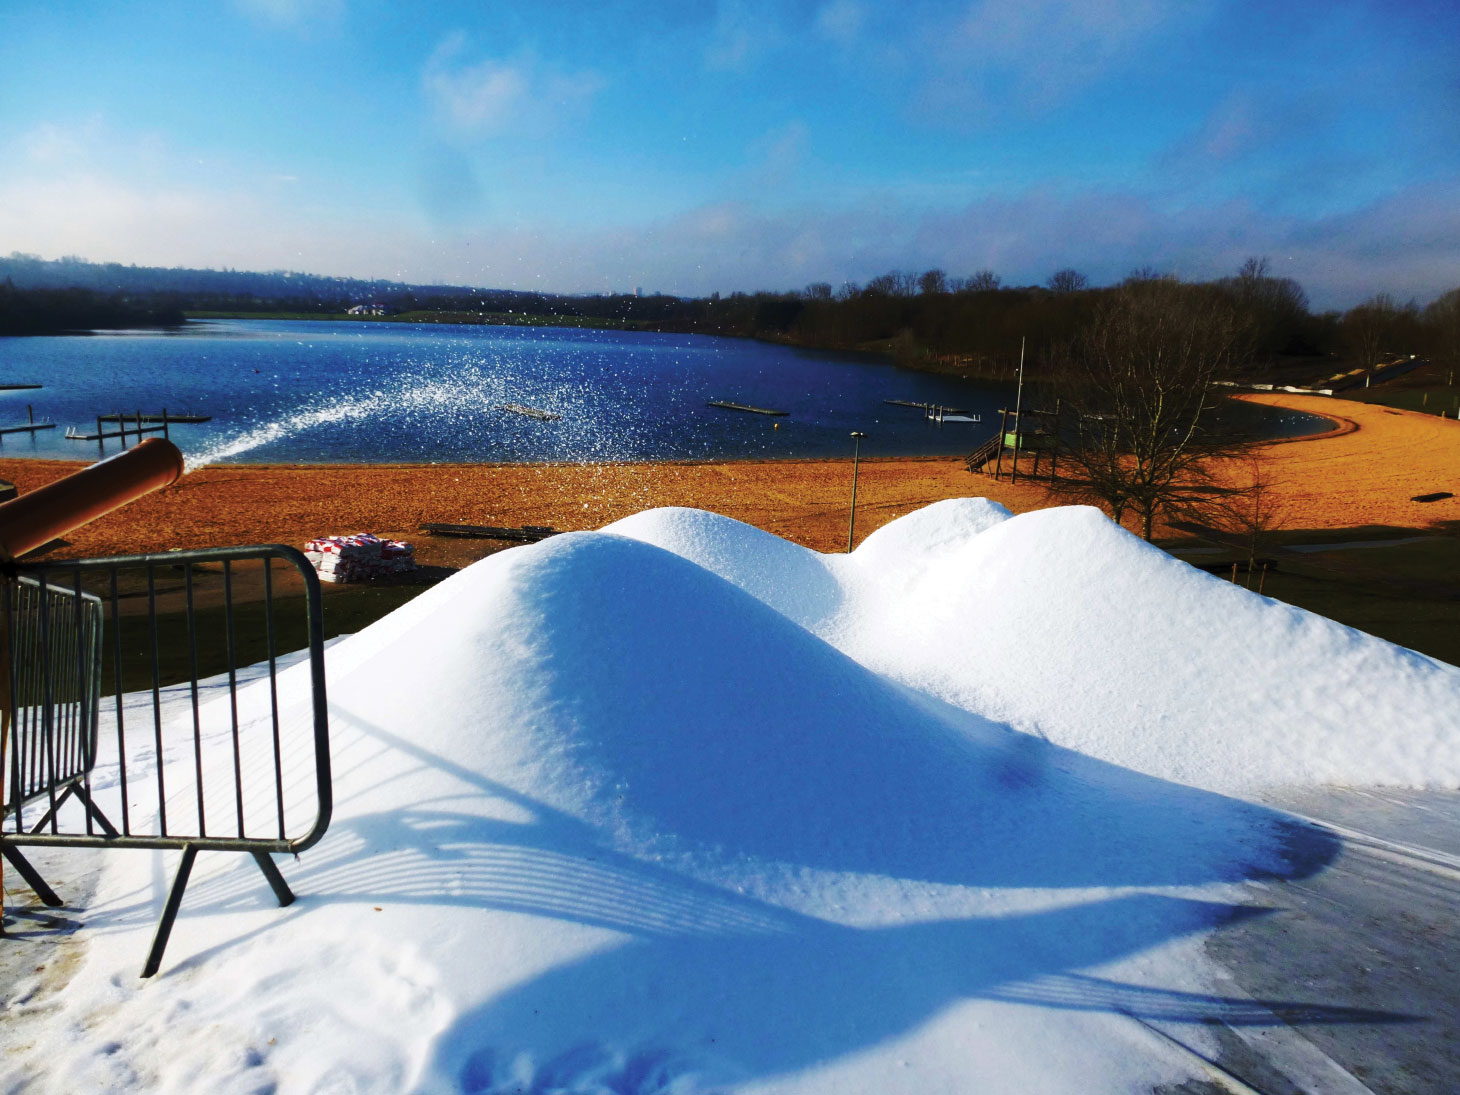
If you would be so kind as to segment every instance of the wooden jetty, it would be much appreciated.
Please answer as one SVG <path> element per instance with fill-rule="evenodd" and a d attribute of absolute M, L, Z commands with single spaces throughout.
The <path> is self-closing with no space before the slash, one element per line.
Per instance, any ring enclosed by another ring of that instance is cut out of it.
<path fill-rule="evenodd" d="M 147 414 L 140 411 L 99 414 L 95 417 L 96 432 L 84 432 L 73 427 L 67 430 L 65 437 L 70 440 L 97 442 L 100 446 L 108 439 L 120 439 L 125 448 L 128 435 L 135 435 L 139 442 L 145 434 L 160 433 L 166 438 L 170 436 L 169 426 L 176 423 L 201 423 L 211 421 L 211 415 L 172 414 L 164 407 L 158 414 Z M 105 423 L 117 423 L 117 431 L 108 432 L 105 428 Z"/>
<path fill-rule="evenodd" d="M 89 433 L 69 426 L 64 437 L 69 440 L 96 442 L 102 448 L 106 439 L 119 439 L 125 448 L 128 436 L 134 435 L 139 442 L 145 434 L 159 433 L 168 438 L 171 419 L 165 415 L 158 424 L 146 425 L 140 411 L 128 415 L 118 412 L 111 415 L 96 415 L 96 431 Z M 105 420 L 119 423 L 115 432 L 107 432 L 104 427 Z"/>
<path fill-rule="evenodd" d="M 30 433 L 55 428 L 56 423 L 44 420 L 39 423 L 35 421 L 32 405 L 27 405 L 27 423 L 12 426 L 0 427 L 0 436 L 18 433 Z M 24 385 L 18 387 L 41 387 L 38 385 Z"/>
<path fill-rule="evenodd" d="M 884 399 L 883 404 L 907 407 L 923 410 L 926 414 L 941 406 L 946 415 L 959 415 L 968 413 L 965 409 L 935 404 L 924 401 L 915 401 L 891 399 Z"/>
<path fill-rule="evenodd" d="M 73 427 L 67 428 L 65 439 L 79 441 L 98 442 L 109 439 L 120 439 L 124 441 L 128 436 L 135 436 L 140 440 L 143 435 L 155 433 L 167 433 L 165 425 L 130 427 L 123 425 L 115 432 L 105 432 L 99 423 L 95 432 L 85 432 Z"/>
<path fill-rule="evenodd" d="M 38 384 L 24 383 L 26 384 L 0 384 L 0 391 L 29 390 L 41 389 L 44 385 Z"/>
<path fill-rule="evenodd" d="M 437 523 L 424 523 L 419 526 L 419 530 L 433 536 L 494 539 L 522 542 L 536 542 L 561 532 L 548 526 L 523 526 L 519 528 L 480 526 L 465 524 Z"/>
<path fill-rule="evenodd" d="M 789 412 L 778 410 L 762 408 L 733 402 L 712 400 L 707 402 L 707 406 L 769 416 L 787 416 Z"/>
<path fill-rule="evenodd" d="M 116 413 L 99 415 L 98 420 L 102 422 L 135 422 L 140 421 L 144 423 L 173 423 L 194 424 L 210 422 L 212 415 L 179 414 L 169 413 L 165 408 L 158 414 L 143 413 L 139 415 Z"/>
<path fill-rule="evenodd" d="M 499 405 L 497 409 L 514 413 L 542 421 L 553 421 L 560 420 L 562 416 L 556 413 L 513 402 Z"/>

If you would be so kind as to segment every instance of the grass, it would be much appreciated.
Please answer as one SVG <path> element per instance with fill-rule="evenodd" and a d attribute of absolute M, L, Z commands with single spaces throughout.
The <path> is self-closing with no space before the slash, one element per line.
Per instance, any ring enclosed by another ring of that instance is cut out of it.
<path fill-rule="evenodd" d="M 1270 538 L 1258 557 L 1271 553 L 1271 546 L 1374 541 L 1433 534 L 1431 539 L 1387 547 L 1355 548 L 1282 556 L 1263 579 L 1263 594 L 1450 663 L 1460 666 L 1460 544 L 1453 532 L 1378 526 L 1333 530 L 1287 530 Z M 1232 563 L 1238 563 L 1237 584 L 1247 585 L 1246 552 L 1226 549 L 1218 553 L 1188 556 L 1188 561 L 1214 571 L 1219 577 L 1229 576 Z M 1194 545 L 1195 541 L 1168 544 L 1172 550 Z M 1252 575 L 1251 589 L 1258 589 L 1258 575 Z"/>
<path fill-rule="evenodd" d="M 1341 392 L 1338 397 L 1353 401 L 1437 415 L 1442 412 L 1448 417 L 1454 417 L 1460 409 L 1460 386 L 1452 382 L 1452 372 L 1438 363 L 1428 362 L 1411 371 L 1368 388 L 1358 387 Z"/>
<path fill-rule="evenodd" d="M 359 631 L 424 592 L 428 585 L 360 585 L 330 591 L 322 598 L 324 639 Z M 123 692 L 147 689 L 152 686 L 152 624 L 147 615 L 123 615 L 119 625 L 109 618 L 104 637 L 102 689 L 104 695 L 113 694 L 115 641 L 120 635 Z M 192 652 L 185 611 L 166 611 L 157 613 L 158 684 L 164 686 L 190 680 Z M 197 675 L 200 680 L 229 670 L 227 617 L 223 605 L 201 603 L 195 608 L 192 640 L 196 643 Z M 266 660 L 269 655 L 268 628 L 264 602 L 258 600 L 236 603 L 233 608 L 233 665 L 239 668 Z M 273 600 L 274 652 L 278 655 L 304 648 L 309 641 L 304 595 L 286 592 Z"/>
<path fill-rule="evenodd" d="M 1342 397 L 1354 401 L 1431 414 L 1439 414 L 1443 411 L 1446 417 L 1454 417 L 1460 408 L 1460 385 L 1428 384 L 1429 385 L 1402 388 L 1383 386 L 1367 389 L 1355 389 L 1349 392 L 1342 393 Z"/>

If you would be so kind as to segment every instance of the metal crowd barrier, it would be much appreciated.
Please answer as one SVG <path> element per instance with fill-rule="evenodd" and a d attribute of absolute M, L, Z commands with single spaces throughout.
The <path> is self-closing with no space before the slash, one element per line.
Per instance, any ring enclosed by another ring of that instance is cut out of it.
<path fill-rule="evenodd" d="M 295 899 L 271 855 L 302 852 L 321 839 L 331 819 L 332 799 L 320 588 L 316 573 L 300 551 L 277 544 L 29 564 L 12 561 L 64 526 L 52 513 L 55 497 L 33 500 L 22 529 L 0 522 L 0 852 L 47 906 L 63 902 L 19 849 L 27 846 L 181 850 L 182 855 L 141 974 L 157 972 L 199 850 L 232 851 L 251 854 L 282 906 Z M 290 695 L 281 692 L 281 653 L 301 649 L 309 667 L 294 671 Z"/>

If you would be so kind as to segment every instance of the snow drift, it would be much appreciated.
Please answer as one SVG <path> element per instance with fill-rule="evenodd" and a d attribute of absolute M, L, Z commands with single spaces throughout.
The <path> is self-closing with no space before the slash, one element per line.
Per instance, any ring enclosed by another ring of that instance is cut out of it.
<path fill-rule="evenodd" d="M 1455 698 L 1457 673 L 1421 657 L 1212 581 L 1140 544 L 1086 510 L 1016 518 L 985 502 L 933 506 L 880 530 L 849 557 L 822 557 L 715 515 L 671 509 L 494 556 L 448 580 L 329 652 L 336 818 L 324 841 L 287 870 L 300 902 L 274 910 L 255 868 L 240 856 L 201 857 L 159 981 L 139 988 L 133 974 L 167 884 L 161 856 L 110 856 L 86 927 L 92 944 L 63 1005 L 33 1021 L 15 1065 L 65 1089 L 543 1092 L 1138 1090 L 1189 1076 L 1190 1063 L 1129 1016 L 1179 1016 L 1200 1044 L 1202 1021 L 1244 1005 L 1212 994 L 1199 956 L 1201 934 L 1239 915 L 1242 880 L 1315 871 L 1335 853 L 1332 838 L 1262 808 L 1160 777 L 1222 787 L 1224 754 L 1243 777 L 1312 778 L 1325 754 L 1393 776 L 1418 763 L 1447 779 L 1456 746 L 1406 695 Z M 1344 733 L 1336 700 L 1290 730 L 1281 748 L 1263 739 L 1321 690 L 1293 699 L 1289 675 L 1322 662 L 1370 680 L 1354 717 L 1389 720 Z"/>

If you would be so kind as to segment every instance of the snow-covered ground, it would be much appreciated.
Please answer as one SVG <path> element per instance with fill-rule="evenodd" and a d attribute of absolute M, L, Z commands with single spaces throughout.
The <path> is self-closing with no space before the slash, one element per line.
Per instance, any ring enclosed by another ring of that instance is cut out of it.
<path fill-rule="evenodd" d="M 109 854 L 86 913 L 86 955 L 59 1008 L 5 1016 L 7 1090 L 226 1092 L 1137 1092 L 1190 1077 L 1194 1061 L 1140 1021 L 1180 1024 L 1189 1045 L 1205 1045 L 1202 1021 L 1230 1009 L 1201 953 L 1206 932 L 1250 910 L 1244 880 L 1319 871 L 1334 843 L 1232 793 L 1294 783 L 1460 785 L 1459 670 L 1213 579 L 1127 535 L 1093 510 L 1073 508 L 1013 516 L 985 500 L 942 502 L 883 527 L 849 556 L 821 556 L 721 516 L 667 509 L 489 557 L 329 651 L 336 810 L 326 839 L 283 869 L 301 900 L 281 911 L 246 856 L 201 855 L 160 976 L 136 978 L 176 855 Z M 304 724 L 302 666 L 281 680 L 289 721 Z M 266 714 L 268 695 L 251 696 L 244 718 Z"/>

